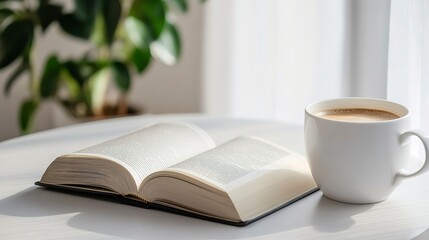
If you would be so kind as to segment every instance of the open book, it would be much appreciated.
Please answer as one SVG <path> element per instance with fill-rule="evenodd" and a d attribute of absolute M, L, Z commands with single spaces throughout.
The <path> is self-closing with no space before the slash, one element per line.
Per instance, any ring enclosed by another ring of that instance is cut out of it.
<path fill-rule="evenodd" d="M 201 129 L 191 124 L 183 123 L 156 123 L 137 131 L 57 158 L 47 168 L 38 185 L 116 195 L 143 207 L 153 207 L 222 222 L 234 225 L 245 225 L 318 190 L 305 159 L 299 155 L 267 141 L 252 137 L 239 137 L 216 147 L 212 139 Z"/>

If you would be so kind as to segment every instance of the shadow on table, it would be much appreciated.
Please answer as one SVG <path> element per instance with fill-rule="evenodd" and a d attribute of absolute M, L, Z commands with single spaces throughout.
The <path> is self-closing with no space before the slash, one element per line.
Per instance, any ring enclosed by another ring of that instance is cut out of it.
<path fill-rule="evenodd" d="M 322 232 L 335 232 L 342 231 L 346 229 L 355 224 L 355 222 L 352 217 L 353 216 L 366 211 L 373 207 L 375 204 L 350 204 L 338 202 L 330 199 L 322 195 L 315 209 L 312 224 L 315 229 Z"/>
<path fill-rule="evenodd" d="M 38 217 L 71 214 L 76 214 L 70 217 L 67 223 L 71 227 L 82 230 L 113 236 L 135 239 L 161 235 L 177 239 L 199 239 L 208 237 L 219 239 L 258 238 L 279 236 L 284 232 L 301 230 L 310 228 L 316 231 L 329 232 L 343 231 L 355 223 L 351 216 L 365 211 L 373 205 L 352 205 L 336 202 L 321 196 L 319 192 L 250 225 L 242 228 L 215 223 L 177 215 L 120 204 L 108 200 L 52 191 L 38 187 L 31 187 L 25 190 L 4 199 L 0 200 L 0 214 L 23 217 Z M 310 205 L 314 209 L 308 209 Z"/>

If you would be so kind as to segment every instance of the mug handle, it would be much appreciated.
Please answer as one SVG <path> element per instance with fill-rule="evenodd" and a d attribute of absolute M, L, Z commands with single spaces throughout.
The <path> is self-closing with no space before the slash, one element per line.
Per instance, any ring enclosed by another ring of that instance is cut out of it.
<path fill-rule="evenodd" d="M 421 168 L 414 172 L 408 172 L 404 169 L 402 169 L 397 173 L 396 177 L 400 179 L 397 179 L 397 180 L 413 176 L 416 176 L 424 173 L 428 171 L 429 171 L 429 135 L 424 132 L 418 129 L 414 129 L 401 134 L 400 138 L 401 142 L 407 138 L 411 136 L 416 136 L 420 139 L 423 144 L 425 151 L 425 160 L 423 165 Z"/>

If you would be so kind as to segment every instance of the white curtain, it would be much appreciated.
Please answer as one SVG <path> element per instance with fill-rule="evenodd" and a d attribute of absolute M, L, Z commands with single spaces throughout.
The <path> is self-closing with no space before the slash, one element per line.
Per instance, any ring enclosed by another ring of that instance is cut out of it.
<path fill-rule="evenodd" d="M 205 71 L 204 80 L 204 110 L 211 114 L 258 118 L 280 119 L 292 122 L 301 122 L 304 106 L 314 100 L 343 95 L 343 91 L 347 82 L 343 78 L 347 70 L 343 70 L 342 58 L 345 47 L 341 37 L 345 30 L 345 24 L 342 20 L 344 16 L 344 3 L 340 1 L 294 0 L 252 0 L 251 2 L 243 0 L 218 0 L 207 2 Z"/>
<path fill-rule="evenodd" d="M 359 96 L 385 98 L 402 103 L 412 110 L 414 127 L 429 128 L 429 18 L 429 0 L 323 0 L 251 0 L 217 0 L 207 2 L 205 48 L 203 96 L 205 113 L 238 117 L 267 118 L 302 124 L 304 107 L 311 102 L 322 99 L 346 96 Z"/>
<path fill-rule="evenodd" d="M 408 107 L 411 111 L 413 123 L 413 127 L 419 127 L 429 131 L 429 0 L 392 0 L 391 9 L 391 18 L 389 42 L 389 57 L 387 99 L 398 102 Z"/>

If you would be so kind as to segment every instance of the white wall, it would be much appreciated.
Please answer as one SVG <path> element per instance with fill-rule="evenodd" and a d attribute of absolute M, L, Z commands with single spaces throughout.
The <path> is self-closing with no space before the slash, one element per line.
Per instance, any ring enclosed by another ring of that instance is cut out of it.
<path fill-rule="evenodd" d="M 201 74 L 203 11 L 204 6 L 197 1 L 189 1 L 190 5 L 190 10 L 186 15 L 177 15 L 178 25 L 182 39 L 182 59 L 177 65 L 170 67 L 157 62 L 153 62 L 149 70 L 142 75 L 134 78 L 132 90 L 130 96 L 130 102 L 142 107 L 146 113 L 197 112 L 201 110 L 200 97 L 200 84 Z M 2 71 L 0 75 L 0 82 L 1 86 L 0 97 L 0 141 L 6 139 L 14 137 L 19 135 L 18 124 L 18 111 L 20 102 L 24 100 L 28 93 L 28 80 L 25 75 L 20 78 L 14 86 L 9 97 L 4 96 L 3 87 L 12 68 L 8 68 L 7 71 Z M 60 52 L 61 56 L 65 57 L 74 55 L 79 56 L 88 46 L 77 40 L 71 40 L 62 36 L 57 26 L 51 26 L 53 27 L 45 37 L 39 41 L 36 50 L 36 65 L 40 67 L 46 56 L 55 51 Z M 35 130 L 42 130 L 52 127 L 52 121 L 51 106 L 47 105 L 43 105 L 36 118 Z"/>

